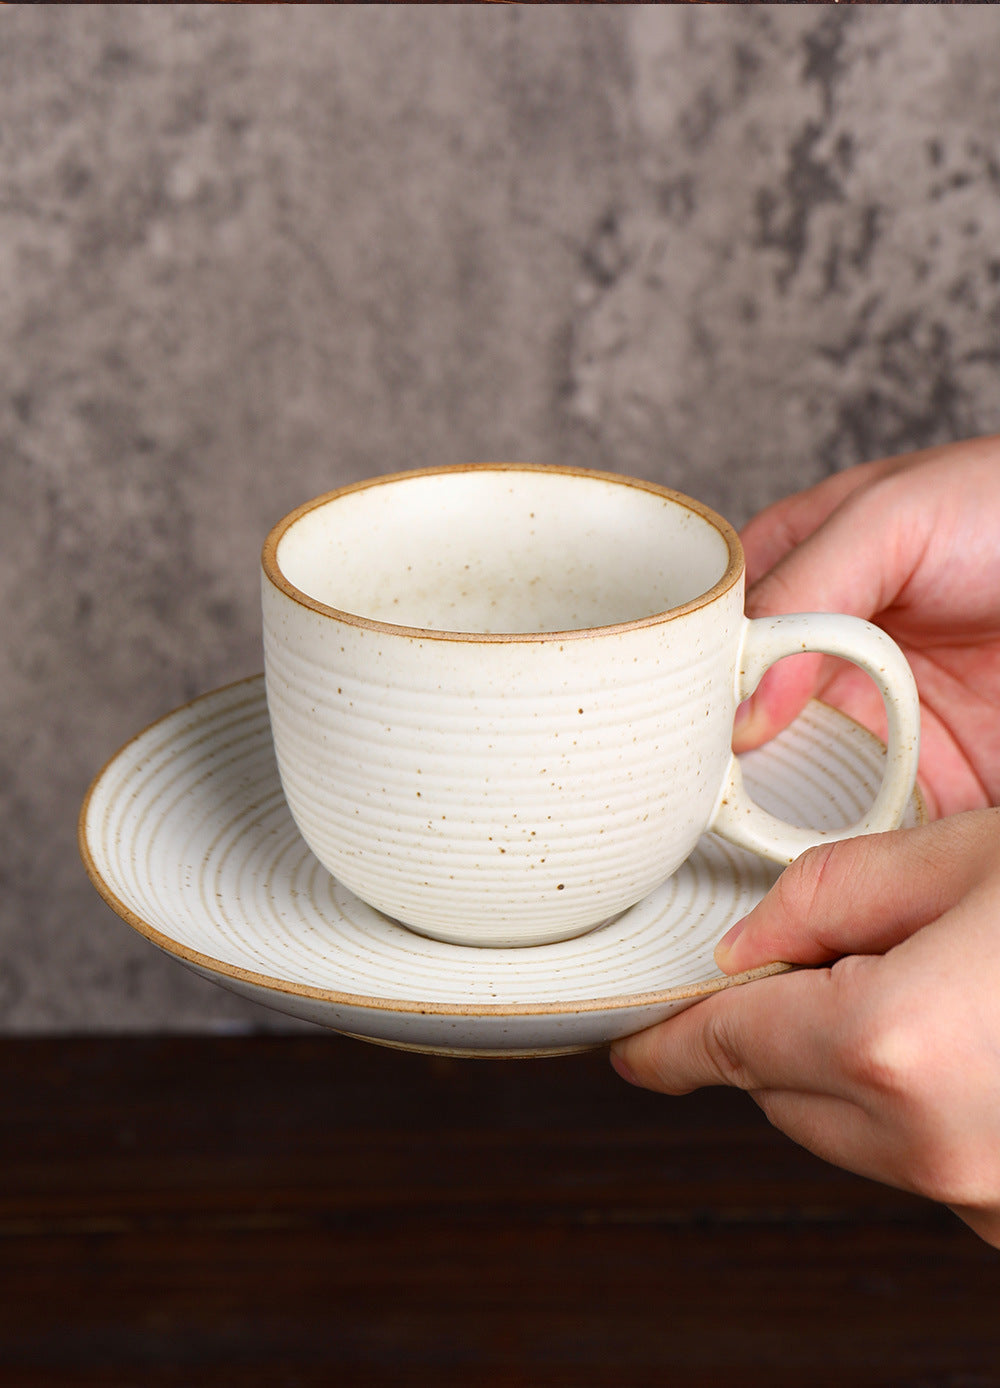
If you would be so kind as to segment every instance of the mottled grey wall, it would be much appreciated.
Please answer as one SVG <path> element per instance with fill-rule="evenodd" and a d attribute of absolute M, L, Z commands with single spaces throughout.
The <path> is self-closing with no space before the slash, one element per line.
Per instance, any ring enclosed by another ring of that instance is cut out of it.
<path fill-rule="evenodd" d="M 86 882 L 74 848 L 76 809 L 92 772 L 134 730 L 191 695 L 259 668 L 257 558 L 263 533 L 290 506 L 345 479 L 435 462 L 514 458 L 610 467 L 670 482 L 741 519 L 767 500 L 863 457 L 1000 428 L 1000 16 L 989 7 L 667 6 L 216 7 L 212 6 L 9 6 L 0 11 L 0 448 L 4 613 L 0 737 L 0 1030 L 283 1024 L 190 976 L 121 926 Z"/>

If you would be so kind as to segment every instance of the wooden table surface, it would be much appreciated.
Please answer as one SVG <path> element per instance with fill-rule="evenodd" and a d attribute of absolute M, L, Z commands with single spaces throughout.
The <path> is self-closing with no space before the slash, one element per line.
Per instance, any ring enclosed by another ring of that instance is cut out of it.
<path fill-rule="evenodd" d="M 973 1388 L 1000 1385 L 1000 1258 L 944 1210 L 829 1168 L 773 1131 L 745 1095 L 715 1090 L 673 1101 L 631 1090 L 614 1076 L 603 1053 L 534 1062 L 455 1061 L 396 1053 L 320 1033 L 288 1037 L 7 1040 L 0 1042 L 0 1384 L 118 1387 L 386 1384 L 485 1385 L 728 1385 L 800 1388 L 816 1384 Z"/>

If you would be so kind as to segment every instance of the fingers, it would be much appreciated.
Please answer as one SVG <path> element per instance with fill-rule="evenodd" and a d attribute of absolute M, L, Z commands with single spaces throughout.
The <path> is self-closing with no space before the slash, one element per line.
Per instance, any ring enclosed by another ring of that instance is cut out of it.
<path fill-rule="evenodd" d="M 870 973 L 887 951 L 951 909 L 968 892 L 994 858 L 1000 829 L 1000 810 L 964 814 L 923 828 L 842 841 L 809 851 L 784 872 L 770 893 L 720 945 L 716 960 L 730 974 L 776 960 L 811 965 L 840 960 L 833 969 L 811 969 L 755 981 L 715 995 L 669 1021 L 616 1045 L 613 1052 L 635 1082 L 671 1093 L 683 1093 L 702 1085 L 725 1084 L 749 1090 L 838 1093 L 834 1087 L 846 1068 L 832 1060 L 856 1032 Z M 840 1096 L 853 1099 L 856 1086 L 843 1085 Z"/>
<path fill-rule="evenodd" d="M 755 749 L 774 737 L 797 717 L 810 699 L 818 697 L 829 676 L 833 662 L 821 654 L 805 653 L 785 658 L 767 670 L 752 695 L 739 706 L 734 723 L 732 742 L 733 750 L 738 754 Z"/>
<path fill-rule="evenodd" d="M 747 983 L 709 997 L 661 1024 L 614 1044 L 611 1059 L 620 1074 L 634 1084 L 677 1096 L 705 1086 L 730 1086 L 749 1091 L 780 1091 L 831 1094 L 831 1084 L 837 1086 L 836 1067 L 830 1065 L 830 1050 L 845 1020 L 841 983 L 832 970 L 824 969 L 778 975 Z M 841 1097 L 850 1098 L 846 1083 Z"/>
<path fill-rule="evenodd" d="M 917 1183 L 905 1176 L 901 1163 L 893 1159 L 894 1136 L 886 1123 L 881 1122 L 861 1105 L 848 1099 L 821 1094 L 806 1094 L 788 1091 L 752 1095 L 773 1125 L 815 1156 L 867 1178 L 910 1190 L 917 1190 Z"/>
<path fill-rule="evenodd" d="M 986 811 L 958 815 L 921 828 L 849 839 L 808 851 L 787 868 L 764 899 L 720 941 L 715 953 L 719 967 L 729 974 L 777 961 L 813 965 L 853 954 L 882 954 L 949 910 L 970 888 L 990 854 L 996 854 L 998 811 Z"/>
<path fill-rule="evenodd" d="M 657 1027 L 613 1045 L 612 1064 L 624 1079 L 655 1091 L 676 1095 L 704 1086 L 727 1085 L 748 1091 L 773 1125 L 816 1156 L 867 1177 L 916 1190 L 921 1184 L 907 1162 L 913 1142 L 899 1138 L 891 1095 L 870 1093 L 862 1037 L 879 996 L 882 959 L 847 960 L 832 970 L 805 971 L 758 980 L 701 1002 Z"/>
<path fill-rule="evenodd" d="M 853 467 L 762 511 L 741 532 L 747 561 L 747 614 L 752 617 L 799 611 L 841 612 L 874 620 L 894 603 L 921 562 L 938 511 L 933 494 L 942 487 L 944 454 L 950 481 L 951 465 L 979 460 L 984 452 L 995 468 L 996 443 L 979 440 L 945 449 L 933 449 Z M 757 689 L 741 708 L 734 734 L 733 748 L 739 753 L 763 744 L 788 725 L 825 684 L 843 677 L 844 663 L 813 654 L 783 660 L 765 674 Z M 899 473 L 908 473 L 905 487 L 895 480 Z"/>
<path fill-rule="evenodd" d="M 747 610 L 752 617 L 790 611 L 838 611 L 868 618 L 890 607 L 907 583 L 921 555 L 926 535 L 936 519 L 922 503 L 907 504 L 907 491 L 891 481 L 855 489 L 812 532 L 756 582 L 748 594 Z"/>
<path fill-rule="evenodd" d="M 740 537 L 745 551 L 748 585 L 753 585 L 790 552 L 811 535 L 849 495 L 893 466 L 894 460 L 882 460 L 836 473 L 809 489 L 782 499 L 761 511 L 742 529 Z"/>
<path fill-rule="evenodd" d="M 808 653 L 787 658 L 766 672 L 752 698 L 740 706 L 734 723 L 733 749 L 737 754 L 751 750 L 763 744 L 792 722 L 810 699 L 819 699 L 833 706 L 872 732 L 884 743 L 887 737 L 887 714 L 880 692 L 868 674 L 845 660 Z M 916 676 L 919 657 L 914 652 L 906 651 Z"/>
<path fill-rule="evenodd" d="M 781 546 L 795 542 L 747 593 L 746 610 L 751 618 L 793 612 L 838 612 L 874 620 L 894 605 L 920 563 L 935 516 L 932 508 L 905 500 L 909 494 L 892 481 L 890 465 L 876 464 L 864 469 L 846 494 L 837 477 L 799 498 L 780 524 Z M 734 732 L 734 748 L 739 752 L 761 745 L 787 726 L 810 699 L 845 666 L 812 653 L 780 661 L 768 670 L 741 710 Z M 799 536 L 824 511 L 826 516 L 799 540 Z M 771 521 L 772 540 L 778 534 Z"/>
<path fill-rule="evenodd" d="M 613 1048 L 614 1068 L 633 1083 L 670 1094 L 682 1094 L 700 1086 L 726 1084 L 748 1091 L 775 1127 L 818 1156 L 861 1174 L 951 1205 L 986 1240 L 1000 1243 L 1000 1107 L 995 1055 L 994 980 L 982 966 L 969 968 L 968 952 L 958 942 L 959 968 L 947 967 L 935 948 L 930 961 L 907 954 L 910 944 L 888 956 L 842 960 L 832 968 L 774 976 L 724 992 Z M 946 918 L 961 931 L 961 907 Z"/>
<path fill-rule="evenodd" d="M 791 552 L 812 535 L 849 497 L 894 474 L 943 465 L 952 470 L 977 461 L 994 468 L 1000 456 L 1000 435 L 973 439 L 861 464 L 834 474 L 810 488 L 782 499 L 761 511 L 740 532 L 746 556 L 748 585 L 754 585 Z"/>

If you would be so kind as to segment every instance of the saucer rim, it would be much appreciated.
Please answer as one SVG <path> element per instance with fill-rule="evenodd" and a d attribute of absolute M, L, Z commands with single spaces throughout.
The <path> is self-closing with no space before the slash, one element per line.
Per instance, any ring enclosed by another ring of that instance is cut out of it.
<path fill-rule="evenodd" d="M 104 879 L 90 848 L 88 829 L 89 810 L 96 791 L 108 772 L 137 742 L 183 712 L 240 687 L 263 686 L 264 674 L 260 672 L 218 686 L 178 705 L 140 729 L 107 758 L 88 786 L 77 820 L 78 851 L 90 881 L 107 905 L 128 925 L 161 950 L 186 965 L 269 991 L 331 1005 L 400 1014 L 449 1017 L 514 1017 L 572 1015 L 597 1012 L 631 1010 L 704 998 L 732 987 L 799 969 L 799 965 L 776 961 L 734 974 L 660 990 L 604 996 L 597 998 L 520 1004 L 440 1003 L 354 994 L 297 983 L 234 965 L 180 943 L 134 912 Z M 848 715 L 821 700 L 811 700 L 848 722 L 879 746 L 885 746 L 873 733 Z M 918 824 L 928 823 L 926 803 L 918 785 L 912 793 Z"/>

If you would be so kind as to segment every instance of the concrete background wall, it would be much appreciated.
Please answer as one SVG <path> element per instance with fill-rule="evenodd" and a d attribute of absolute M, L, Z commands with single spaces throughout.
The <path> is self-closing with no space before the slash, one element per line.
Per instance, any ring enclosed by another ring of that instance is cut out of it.
<path fill-rule="evenodd" d="M 291 505 L 345 480 L 428 463 L 510 458 L 606 467 L 665 481 L 701 497 L 741 522 L 765 502 L 859 459 L 1000 428 L 1000 16 L 989 7 L 669 6 L 247 6 L 7 6 L 0 14 L 0 558 L 5 635 L 0 652 L 0 1030 L 285 1026 L 164 959 L 116 920 L 87 883 L 75 851 L 75 814 L 91 774 L 137 728 L 195 694 L 259 668 L 257 561 L 262 535 Z"/>

